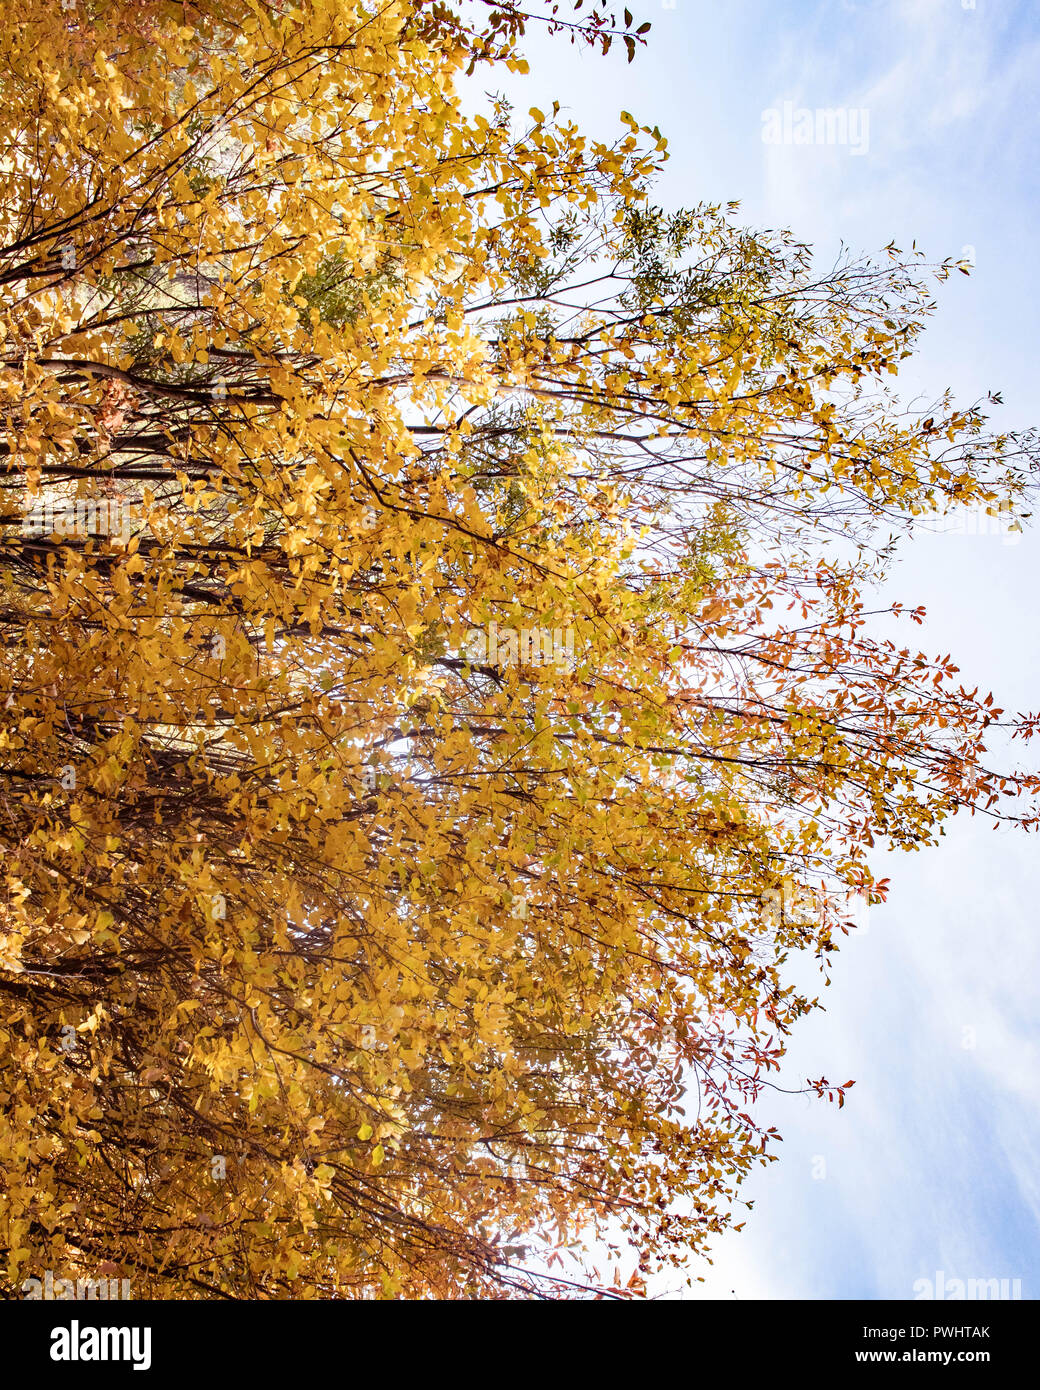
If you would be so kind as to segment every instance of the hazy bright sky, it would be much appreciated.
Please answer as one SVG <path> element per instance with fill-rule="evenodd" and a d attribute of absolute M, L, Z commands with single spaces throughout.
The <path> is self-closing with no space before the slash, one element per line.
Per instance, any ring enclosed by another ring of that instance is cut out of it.
<path fill-rule="evenodd" d="M 652 21 L 648 46 L 627 66 L 623 51 L 604 57 L 530 35 L 531 74 L 507 89 L 520 108 L 560 101 L 591 134 L 614 136 L 621 108 L 668 135 L 672 157 L 655 201 L 668 206 L 739 199 L 743 221 L 759 227 L 788 226 L 829 264 L 842 241 L 857 251 L 916 242 L 932 257 L 974 255 L 976 273 L 950 279 L 915 364 L 899 378 L 906 398 L 952 388 L 962 404 L 1002 390 L 994 421 L 1008 429 L 1040 423 L 1035 342 L 1040 276 L 1034 220 L 1040 176 L 1040 5 L 1027 0 L 782 0 L 674 0 L 672 6 L 628 0 L 637 22 Z M 961 816 L 938 849 L 913 856 L 887 855 L 882 870 L 893 879 L 889 904 L 871 912 L 868 932 L 841 950 L 824 1013 L 804 1022 L 788 1056 L 787 1086 L 813 1076 L 858 1080 L 844 1111 L 807 1097 L 773 1096 L 759 1111 L 785 1135 L 780 1158 L 745 1187 L 754 1204 L 743 1233 L 722 1239 L 703 1288 L 711 1297 L 914 1298 L 917 1279 L 1021 1279 L 1024 1298 L 1040 1297 L 1040 1028 L 1036 1006 L 1040 961 L 1040 839 L 999 833 Z M 992 689 L 1007 710 L 1040 707 L 1035 596 L 1040 588 L 1040 530 L 1011 542 L 996 535 L 934 534 L 916 540 L 894 572 L 890 596 L 928 607 L 927 625 L 906 638 L 933 655 L 952 652 L 969 684 Z M 785 104 L 868 112 L 853 145 L 767 144 L 762 112 Z"/>

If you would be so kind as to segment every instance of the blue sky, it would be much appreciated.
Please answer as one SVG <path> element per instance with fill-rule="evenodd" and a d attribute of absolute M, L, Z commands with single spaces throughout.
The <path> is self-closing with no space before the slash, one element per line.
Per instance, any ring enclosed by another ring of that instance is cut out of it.
<path fill-rule="evenodd" d="M 628 0 L 636 21 L 651 20 L 649 43 L 628 66 L 622 52 L 603 57 L 530 36 L 531 74 L 506 88 L 519 107 L 562 105 L 592 134 L 613 135 L 622 108 L 668 135 L 672 156 L 655 200 L 667 206 L 736 199 L 751 226 L 788 226 L 829 264 L 842 242 L 862 252 L 916 241 L 933 259 L 973 254 L 976 271 L 939 289 L 939 308 L 915 362 L 899 378 L 903 397 L 935 396 L 948 385 L 963 404 L 1000 389 L 1006 403 L 993 418 L 1008 429 L 1040 423 L 1036 337 L 1040 274 L 1035 218 L 1040 167 L 1040 8 L 1031 0 L 820 0 L 674 0 L 674 7 Z M 919 1278 L 1020 1279 L 1024 1298 L 1040 1296 L 1040 1034 L 1036 1006 L 1040 961 L 1040 839 L 994 832 L 977 820 L 958 818 L 936 851 L 883 857 L 893 887 L 886 907 L 872 910 L 868 932 L 842 949 L 823 1013 L 805 1022 L 790 1051 L 786 1085 L 820 1074 L 858 1080 L 844 1109 L 802 1097 L 774 1096 L 760 1110 L 785 1135 L 779 1158 L 745 1187 L 754 1204 L 743 1233 L 723 1238 L 701 1288 L 708 1297 L 913 1298 Z M 1018 537 L 927 533 L 914 542 L 891 577 L 891 596 L 928 607 L 921 646 L 934 655 L 952 651 L 969 683 L 993 689 L 1008 710 L 1040 707 L 1034 595 L 1040 591 L 1040 530 Z M 870 113 L 866 146 L 764 143 L 763 111 L 841 107 Z M 665 1297 L 681 1288 L 673 1278 L 658 1285 Z"/>

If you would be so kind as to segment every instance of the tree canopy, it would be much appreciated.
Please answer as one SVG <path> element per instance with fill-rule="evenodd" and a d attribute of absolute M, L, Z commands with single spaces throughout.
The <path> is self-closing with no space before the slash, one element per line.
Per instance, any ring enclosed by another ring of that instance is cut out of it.
<path fill-rule="evenodd" d="M 1032 730 L 959 681 L 956 665 L 872 634 L 868 594 L 923 508 L 1027 504 L 1036 440 L 992 431 L 978 406 L 905 411 L 889 388 L 952 269 L 894 249 L 822 270 L 789 233 L 749 231 L 725 204 L 665 213 L 651 199 L 666 140 L 625 112 L 614 144 L 589 139 L 557 110 L 519 115 L 500 98 L 475 111 L 457 92 L 466 70 L 522 70 L 523 29 L 534 21 L 598 47 L 642 41 L 630 16 L 356 0 L 137 5 L 27 0 L 0 34 L 0 453 L 0 818 L 5 890 L 0 908 L 0 1276 L 10 1290 L 43 1270 L 120 1269 L 140 1297 L 502 1297 L 606 1289 L 638 1295 L 648 1272 L 704 1251 L 733 1217 L 739 1181 L 773 1151 L 754 1110 L 797 1019 L 815 1006 L 786 968 L 799 952 L 827 961 L 862 901 L 884 899 L 867 859 L 872 846 L 926 847 L 957 808 L 1034 825 L 1035 777 L 988 768 L 989 733 Z M 821 1076 L 805 1086 L 841 1102 L 846 1088 Z M 591 1250 L 581 1279 L 561 1251 Z"/>

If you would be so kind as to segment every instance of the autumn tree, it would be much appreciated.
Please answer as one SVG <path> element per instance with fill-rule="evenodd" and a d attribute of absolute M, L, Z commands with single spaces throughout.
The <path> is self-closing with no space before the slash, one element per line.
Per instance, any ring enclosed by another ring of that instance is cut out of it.
<path fill-rule="evenodd" d="M 1025 503 L 1035 441 L 991 432 L 977 407 L 904 412 L 885 384 L 911 351 L 948 264 L 930 268 L 895 251 L 816 272 L 809 251 L 785 234 L 754 234 L 718 205 L 665 215 L 650 200 L 665 139 L 627 115 L 614 145 L 591 142 L 557 112 L 465 109 L 456 82 L 474 64 L 518 68 L 526 13 L 513 7 L 324 3 L 119 6 L 25 2 L 0 35 L 3 116 L 0 384 L 3 417 L 0 786 L 5 895 L 0 910 L 0 1226 L 7 1289 L 42 1271 L 121 1270 L 143 1297 L 502 1297 L 609 1285 L 612 1272 L 560 1260 L 620 1229 L 638 1264 L 622 1291 L 637 1294 L 648 1269 L 683 1263 L 732 1220 L 739 1180 L 772 1154 L 753 1102 L 777 1074 L 787 1034 L 816 1001 L 795 989 L 784 966 L 799 951 L 826 961 L 862 901 L 884 897 L 866 862 L 871 845 L 927 846 L 957 808 L 1032 824 L 1031 776 L 987 771 L 986 738 L 1002 711 L 958 682 L 956 666 L 870 635 L 866 595 L 922 508 Z M 636 42 L 630 20 L 548 13 L 561 36 Z"/>

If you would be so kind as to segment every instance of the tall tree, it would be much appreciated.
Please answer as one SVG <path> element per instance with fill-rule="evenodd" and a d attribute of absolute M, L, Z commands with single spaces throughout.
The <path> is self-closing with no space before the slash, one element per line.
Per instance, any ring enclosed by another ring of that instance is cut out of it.
<path fill-rule="evenodd" d="M 471 63 L 520 65 L 521 10 L 337 3 L 179 7 L 92 5 L 72 14 L 29 0 L 0 36 L 3 125 L 0 374 L 4 428 L 0 786 L 5 891 L 0 926 L 0 1232 L 9 1289 L 42 1270 L 122 1269 L 140 1295 L 171 1297 L 500 1296 L 570 1289 L 559 1251 L 619 1228 L 639 1258 L 626 1294 L 656 1265 L 683 1262 L 731 1220 L 738 1181 L 771 1153 L 752 1103 L 778 1068 L 790 1027 L 816 1003 L 788 982 L 792 952 L 827 958 L 854 916 L 850 894 L 882 899 L 865 857 L 872 844 L 927 845 L 957 807 L 1035 824 L 1033 777 L 986 771 L 985 738 L 1002 711 L 959 683 L 954 665 L 870 636 L 863 595 L 924 506 L 1021 503 L 1037 458 L 1034 439 L 988 433 L 982 413 L 943 400 L 921 415 L 903 412 L 886 388 L 929 312 L 932 270 L 894 251 L 815 274 L 809 252 L 786 235 L 751 233 L 714 205 L 666 216 L 647 201 L 665 140 L 633 119 L 609 147 L 540 110 L 519 122 L 502 101 L 467 115 L 454 83 Z M 628 31 L 603 16 L 573 32 L 601 44 Z"/>

